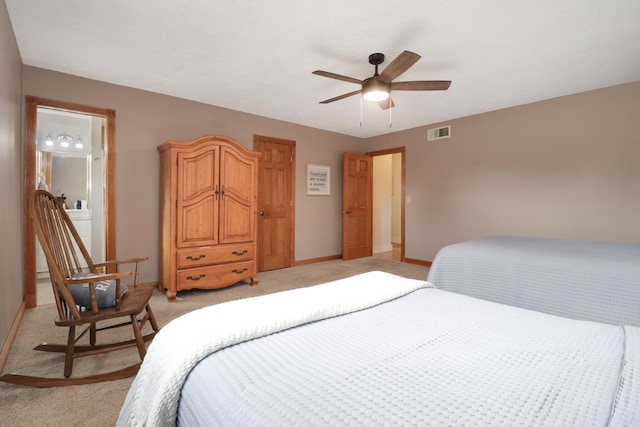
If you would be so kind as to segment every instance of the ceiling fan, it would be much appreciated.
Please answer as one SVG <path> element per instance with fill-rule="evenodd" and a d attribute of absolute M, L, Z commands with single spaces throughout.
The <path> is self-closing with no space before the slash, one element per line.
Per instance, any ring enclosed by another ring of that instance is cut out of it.
<path fill-rule="evenodd" d="M 378 70 L 378 66 L 384 62 L 385 58 L 384 54 L 380 53 L 374 53 L 369 56 L 369 63 L 375 66 L 375 71 L 374 76 L 361 80 L 321 70 L 313 71 L 313 74 L 361 85 L 361 89 L 319 102 L 325 104 L 340 100 L 358 94 L 362 94 L 364 99 L 369 101 L 378 102 L 382 109 L 388 109 L 395 106 L 389 94 L 395 90 L 420 91 L 445 90 L 449 88 L 451 81 L 434 80 L 430 81 L 416 81 L 394 82 L 392 81 L 407 70 L 419 60 L 421 56 L 415 53 L 409 51 L 405 51 L 398 55 L 379 75 Z"/>

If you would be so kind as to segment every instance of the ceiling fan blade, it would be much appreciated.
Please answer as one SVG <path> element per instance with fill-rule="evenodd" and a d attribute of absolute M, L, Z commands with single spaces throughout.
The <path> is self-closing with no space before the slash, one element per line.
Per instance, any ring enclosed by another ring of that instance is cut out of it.
<path fill-rule="evenodd" d="M 379 103 L 379 107 L 380 105 L 381 109 L 386 110 L 390 108 L 393 108 L 395 105 L 391 97 L 390 97 L 383 101 L 380 101 Z"/>
<path fill-rule="evenodd" d="M 361 93 L 361 90 L 356 90 L 358 91 L 355 91 L 338 96 L 322 101 L 320 101 L 321 104 L 325 104 L 340 100 L 351 96 L 356 95 Z"/>
<path fill-rule="evenodd" d="M 312 71 L 312 75 L 313 74 L 330 78 L 357 84 L 362 84 L 363 82 L 364 81 L 360 80 L 350 77 L 337 74 L 325 71 L 320 70 Z"/>
<path fill-rule="evenodd" d="M 389 83 L 403 73 L 418 61 L 422 56 L 409 51 L 404 51 L 394 59 L 384 70 L 379 76 L 379 80 Z"/>
<path fill-rule="evenodd" d="M 391 90 L 411 90 L 418 91 L 441 90 L 447 90 L 451 84 L 451 81 L 408 81 L 404 82 L 391 82 Z"/>

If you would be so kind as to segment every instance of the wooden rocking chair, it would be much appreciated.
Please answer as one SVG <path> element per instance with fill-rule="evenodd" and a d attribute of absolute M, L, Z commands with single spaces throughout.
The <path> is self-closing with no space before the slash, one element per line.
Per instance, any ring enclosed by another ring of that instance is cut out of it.
<path fill-rule="evenodd" d="M 83 377 L 71 377 L 74 358 L 99 354 L 136 345 L 141 361 L 146 353 L 145 341 L 150 341 L 159 329 L 148 301 L 154 292 L 154 287 L 137 287 L 140 262 L 148 258 L 136 258 L 120 261 L 109 261 L 97 264 L 93 262 L 68 215 L 60 202 L 49 191 L 37 190 L 31 194 L 29 207 L 36 233 L 46 256 L 58 314 L 55 325 L 68 328 L 68 339 L 66 345 L 44 343 L 36 346 L 35 350 L 65 353 L 64 378 L 51 378 L 12 374 L 2 375 L 0 380 L 19 385 L 46 387 L 86 384 L 123 378 L 135 375 L 140 367 L 140 362 L 119 370 Z M 97 345 L 96 340 L 97 331 L 132 325 L 133 339 Z M 132 272 L 118 272 L 119 264 L 135 264 L 134 283 L 127 288 L 121 279 L 131 276 Z M 148 320 L 153 330 L 148 334 L 143 336 L 141 331 Z M 76 344 L 89 331 L 89 345 Z M 109 266 L 116 266 L 116 273 L 102 273 Z M 76 337 L 76 327 L 85 328 Z M 121 317 L 127 318 L 125 322 L 114 324 Z M 98 322 L 103 327 L 97 328 Z"/>

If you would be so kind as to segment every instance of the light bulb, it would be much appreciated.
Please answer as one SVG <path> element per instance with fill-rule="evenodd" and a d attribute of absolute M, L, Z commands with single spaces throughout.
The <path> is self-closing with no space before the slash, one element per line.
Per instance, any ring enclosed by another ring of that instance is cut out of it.
<path fill-rule="evenodd" d="M 383 101 L 389 98 L 389 94 L 387 91 L 381 90 L 372 90 L 367 92 L 363 94 L 363 96 L 365 100 L 375 102 Z"/>
<path fill-rule="evenodd" d="M 52 146 L 54 145 L 53 138 L 51 133 L 49 133 L 45 140 L 45 145 L 48 146 Z"/>

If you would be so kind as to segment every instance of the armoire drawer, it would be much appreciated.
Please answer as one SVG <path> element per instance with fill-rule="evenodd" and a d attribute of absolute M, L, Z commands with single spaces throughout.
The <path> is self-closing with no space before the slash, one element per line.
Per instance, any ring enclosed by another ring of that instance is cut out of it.
<path fill-rule="evenodd" d="M 202 266 L 248 260 L 254 259 L 254 248 L 252 244 L 241 244 L 239 245 L 230 245 L 205 247 L 185 249 L 178 249 L 176 254 L 177 258 L 177 269 L 190 268 L 196 266 Z"/>
<path fill-rule="evenodd" d="M 247 261 L 204 267 L 200 267 L 183 270 L 178 271 L 177 284 L 177 290 L 183 290 L 196 288 L 201 289 L 209 289 L 223 287 L 251 277 L 255 275 L 254 267 L 255 263 L 252 261 Z"/>

